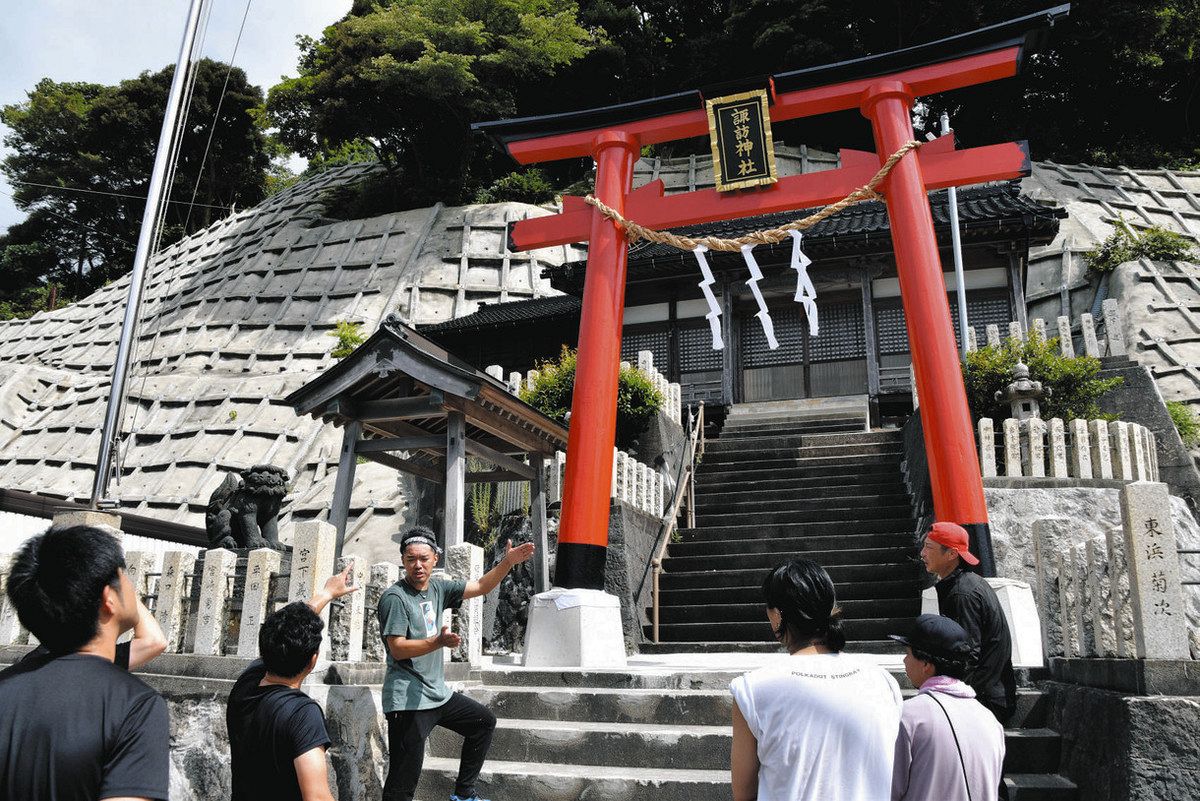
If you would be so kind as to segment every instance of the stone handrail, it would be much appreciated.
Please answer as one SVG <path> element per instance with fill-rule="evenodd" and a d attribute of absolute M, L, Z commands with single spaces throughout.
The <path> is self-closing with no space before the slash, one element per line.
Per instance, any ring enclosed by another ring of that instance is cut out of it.
<path fill-rule="evenodd" d="M 1163 483 L 1135 482 L 1121 488 L 1122 526 L 1102 536 L 1090 537 L 1065 547 L 1047 542 L 1041 534 L 1043 523 L 1052 525 L 1054 521 L 1037 521 L 1033 527 L 1038 600 L 1047 655 L 1067 657 L 1109 657 L 1149 659 L 1190 659 L 1187 618 L 1168 489 Z"/>
<path fill-rule="evenodd" d="M 1139 424 L 1116 421 L 1075 419 L 1066 424 L 1061 418 L 1017 420 L 1011 418 L 1001 421 L 1002 456 L 997 458 L 997 423 L 990 418 L 981 418 L 977 424 L 977 437 L 982 477 L 1037 478 L 1113 479 L 1127 481 L 1158 481 L 1159 475 L 1155 434 Z"/>

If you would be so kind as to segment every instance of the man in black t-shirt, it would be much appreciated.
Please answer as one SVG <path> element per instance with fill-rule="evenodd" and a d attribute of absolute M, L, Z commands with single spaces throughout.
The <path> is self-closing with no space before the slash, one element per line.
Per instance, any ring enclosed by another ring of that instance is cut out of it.
<path fill-rule="evenodd" d="M 259 634 L 260 658 L 242 673 L 231 691 L 227 709 L 227 727 L 231 741 L 233 801 L 333 801 L 328 784 L 325 750 L 331 741 L 326 730 L 324 717 L 318 703 L 298 688 L 316 666 L 324 625 L 318 613 L 330 602 L 359 589 L 348 585 L 353 564 L 331 578 L 309 603 L 293 602 L 266 617 Z"/>
<path fill-rule="evenodd" d="M 0 673 L 0 801 L 94 801 L 105 799 L 128 801 L 167 801 L 169 770 L 169 728 L 166 704 L 159 695 L 134 676 L 114 664 L 118 637 L 138 623 L 138 596 L 125 571 L 121 546 L 115 537 L 103 529 L 87 526 L 53 528 L 25 543 L 14 558 L 6 590 L 21 622 L 46 648 Z"/>

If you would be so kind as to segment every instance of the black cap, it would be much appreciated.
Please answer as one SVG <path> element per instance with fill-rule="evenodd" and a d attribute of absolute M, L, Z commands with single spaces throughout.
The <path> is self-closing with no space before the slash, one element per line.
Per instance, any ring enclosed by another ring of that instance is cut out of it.
<path fill-rule="evenodd" d="M 931 614 L 924 614 L 915 619 L 910 635 L 888 635 L 891 639 L 932 656 L 952 661 L 961 661 L 969 658 L 971 647 L 967 633 L 958 623 L 947 617 Z"/>

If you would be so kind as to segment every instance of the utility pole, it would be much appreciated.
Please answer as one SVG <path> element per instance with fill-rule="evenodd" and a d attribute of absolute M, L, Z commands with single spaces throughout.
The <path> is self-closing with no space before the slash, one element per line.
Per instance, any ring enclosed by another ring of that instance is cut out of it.
<path fill-rule="evenodd" d="M 200 21 L 206 0 L 191 0 L 178 58 L 169 92 L 166 110 L 154 162 L 130 279 L 130 283 L 104 422 L 90 503 L 91 508 L 97 509 L 105 497 L 111 477 L 115 444 L 119 434 L 133 347 L 135 342 L 146 272 L 159 221 L 161 201 L 165 192 L 177 122 L 181 108 Z"/>
<path fill-rule="evenodd" d="M 960 350 L 961 359 L 965 362 L 967 353 L 969 328 L 965 282 L 957 201 L 957 188 L 951 185 L 947 190 L 954 265 L 956 281 L 956 292 L 959 316 Z M 952 133 L 947 112 L 942 112 L 940 119 L 940 131 L 943 136 Z"/>

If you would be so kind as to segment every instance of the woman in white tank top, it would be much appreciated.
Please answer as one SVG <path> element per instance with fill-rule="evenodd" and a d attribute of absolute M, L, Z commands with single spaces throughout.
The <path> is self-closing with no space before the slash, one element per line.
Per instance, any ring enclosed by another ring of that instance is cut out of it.
<path fill-rule="evenodd" d="M 826 571 L 810 559 L 795 559 L 776 568 L 765 579 L 763 589 L 769 623 L 790 656 L 735 679 L 730 685 L 734 699 L 731 768 L 734 801 L 880 801 L 890 798 L 895 743 L 899 726 L 902 700 L 898 685 L 889 673 L 866 659 L 842 653 L 845 642 L 832 581 Z"/>

